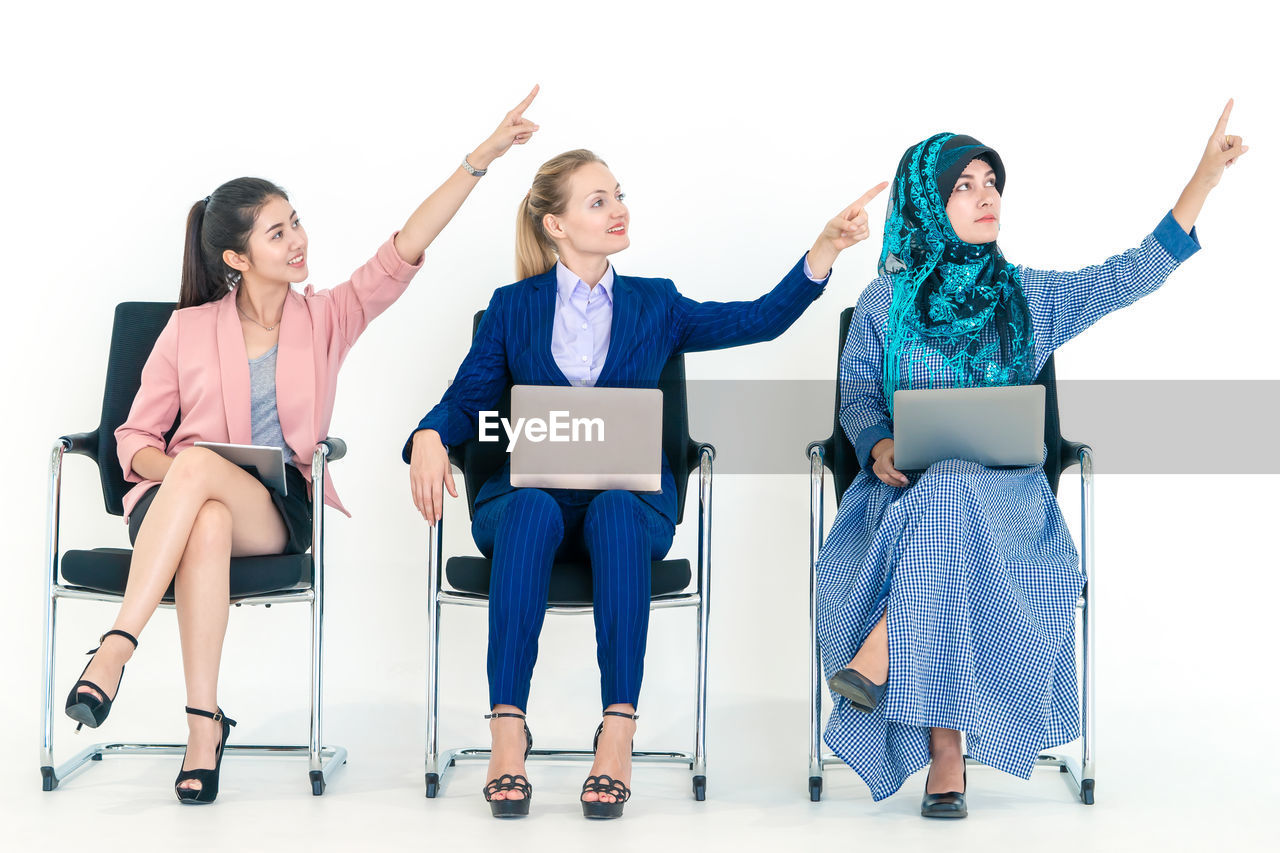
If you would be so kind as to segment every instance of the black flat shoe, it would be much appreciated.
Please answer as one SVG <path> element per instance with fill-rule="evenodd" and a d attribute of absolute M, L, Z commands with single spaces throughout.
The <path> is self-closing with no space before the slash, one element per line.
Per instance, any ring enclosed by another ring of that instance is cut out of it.
<path fill-rule="evenodd" d="M 210 804 L 216 799 L 218 792 L 221 761 L 223 757 L 230 730 L 237 723 L 223 714 L 219 707 L 215 713 L 189 707 L 184 707 L 187 714 L 208 718 L 220 723 L 222 730 L 221 740 L 217 750 L 215 767 L 211 769 L 180 770 L 175 781 L 175 794 L 182 804 Z M 183 782 L 188 780 L 200 781 L 201 785 L 199 789 L 177 787 Z"/>
<path fill-rule="evenodd" d="M 532 786 L 524 775 L 504 774 L 488 781 L 483 789 L 484 797 L 490 804 L 492 816 L 496 818 L 512 818 L 528 816 L 532 792 Z M 501 718 L 516 718 L 524 720 L 526 715 L 513 713 L 491 713 L 484 716 L 485 719 Z M 493 795 L 500 792 L 517 792 L 523 795 L 521 799 L 509 799 L 493 800 Z M 524 756 L 526 761 L 531 751 L 534 740 L 526 723 L 524 727 L 527 745 Z"/>
<path fill-rule="evenodd" d="M 921 816 L 928 818 L 965 818 L 967 814 L 967 808 L 965 791 L 934 794 L 925 793 L 921 806 Z M 967 790 L 967 767 L 964 772 L 964 785 Z M 928 774 L 926 780 L 926 792 L 928 787 Z"/>
<path fill-rule="evenodd" d="M 95 728 L 102 724 L 108 716 L 114 699 L 118 696 L 123 677 L 124 668 L 122 665 L 120 678 L 117 682 L 115 696 L 108 696 L 107 691 L 98 685 L 82 678 L 92 661 L 82 671 L 80 680 L 76 682 L 67 698 L 64 711 L 67 715 L 78 723 L 76 729 L 77 733 L 84 726 Z M 127 632 L 113 629 L 102 635 L 99 646 L 86 654 L 93 656 L 100 650 L 102 642 L 109 636 L 116 635 L 129 640 L 136 650 L 138 644 L 137 639 Z M 93 694 L 79 691 L 80 686 L 85 686 L 97 692 L 97 697 Z"/>
<path fill-rule="evenodd" d="M 866 713 L 872 713 L 883 698 L 887 688 L 887 682 L 877 685 L 856 670 L 845 667 L 837 672 L 826 682 L 831 690 L 849 700 L 856 709 Z"/>
<path fill-rule="evenodd" d="M 589 776 L 584 782 L 581 794 L 594 793 L 598 795 L 610 795 L 616 799 L 612 802 L 580 800 L 583 810 L 584 817 L 591 819 L 614 819 L 622 816 L 625 804 L 630 798 L 632 792 L 623 782 L 603 774 L 598 776 Z M 604 711 L 603 715 L 623 717 L 636 720 L 639 716 L 615 711 Z M 597 728 L 593 741 L 593 754 L 596 750 L 603 730 L 603 721 Z"/>

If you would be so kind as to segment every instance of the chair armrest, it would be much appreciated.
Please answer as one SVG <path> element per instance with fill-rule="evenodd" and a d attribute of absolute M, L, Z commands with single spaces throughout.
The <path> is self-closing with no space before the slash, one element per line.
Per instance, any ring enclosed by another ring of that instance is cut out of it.
<path fill-rule="evenodd" d="M 830 450 L 826 441 L 813 441 L 806 447 L 806 456 L 811 480 L 822 477 L 822 468 L 830 466 L 827 457 Z"/>
<path fill-rule="evenodd" d="M 811 460 L 816 449 L 823 465 L 834 473 L 835 457 L 835 446 L 836 436 L 832 435 L 824 439 L 812 441 L 806 446 L 806 459 Z"/>
<path fill-rule="evenodd" d="M 1080 464 L 1082 451 L 1087 451 L 1091 452 L 1091 447 L 1085 443 L 1075 442 L 1071 442 L 1064 439 L 1061 447 L 1060 458 L 1060 467 L 1063 472 L 1072 466 Z"/>
<path fill-rule="evenodd" d="M 327 447 L 326 459 L 331 462 L 342 459 L 347 454 L 347 446 L 345 441 L 337 437 L 329 436 L 317 444 Z"/>
<path fill-rule="evenodd" d="M 466 454 L 472 443 L 471 441 L 466 441 L 459 445 L 448 446 L 446 450 L 449 460 L 452 466 L 459 471 L 465 471 L 465 466 Z"/>
<path fill-rule="evenodd" d="M 88 456 L 96 462 L 99 448 L 98 432 L 96 431 L 61 436 L 59 440 L 63 445 L 65 452 L 75 454 Z"/>

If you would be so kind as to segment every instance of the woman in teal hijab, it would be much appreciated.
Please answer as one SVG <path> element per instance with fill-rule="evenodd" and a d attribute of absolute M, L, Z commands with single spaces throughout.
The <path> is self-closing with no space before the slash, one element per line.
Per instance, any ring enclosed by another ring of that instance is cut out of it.
<path fill-rule="evenodd" d="M 854 311 L 840 364 L 841 421 L 862 469 L 847 491 L 817 565 L 818 639 L 835 704 L 824 736 L 827 744 L 867 782 L 876 801 L 892 795 L 912 773 L 930 764 L 921 814 L 930 818 L 966 816 L 964 756 L 1027 779 L 1040 752 L 1079 737 L 1074 641 L 1074 607 L 1083 584 L 1078 555 L 1041 465 L 998 470 L 962 460 L 939 461 L 922 473 L 903 474 L 894 467 L 892 398 L 894 390 L 1031 384 L 1054 351 L 1103 316 L 1157 289 L 1200 246 L 1193 225 L 1210 190 L 1247 147 L 1226 132 L 1229 102 L 1191 180 L 1173 208 L 1137 247 L 1077 272 L 1051 272 L 1010 264 L 996 242 L 1006 173 L 1000 155 L 971 137 L 939 133 L 907 150 L 892 186 L 878 277 L 863 292 Z"/>
<path fill-rule="evenodd" d="M 898 166 L 878 269 L 894 281 L 884 373 L 886 403 L 892 416 L 893 392 L 900 387 L 902 367 L 918 364 L 933 352 L 942 355 L 943 369 L 930 375 L 930 387 L 957 387 L 1030 384 L 1033 380 L 1034 341 L 1027 303 L 1017 268 L 1007 262 L 995 241 L 967 242 L 959 238 L 946 211 L 952 195 L 981 193 L 998 198 L 1004 189 L 1005 171 L 998 153 L 969 136 L 940 133 L 909 149 Z M 993 232 L 998 226 L 998 214 L 983 206 L 980 227 Z"/>

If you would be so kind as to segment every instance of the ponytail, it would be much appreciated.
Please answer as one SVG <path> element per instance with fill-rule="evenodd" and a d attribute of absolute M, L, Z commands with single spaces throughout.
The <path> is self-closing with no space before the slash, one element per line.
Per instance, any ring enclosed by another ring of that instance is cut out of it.
<path fill-rule="evenodd" d="M 595 153 L 585 149 L 576 149 L 562 154 L 544 163 L 537 172 L 532 187 L 521 202 L 518 210 L 516 234 L 516 275 L 519 280 L 544 273 L 555 265 L 557 258 L 556 245 L 543 227 L 543 217 L 548 214 L 556 215 L 564 212 L 568 204 L 568 179 L 581 165 L 596 162 L 606 165 Z"/>
<path fill-rule="evenodd" d="M 249 239 L 259 211 L 270 198 L 279 197 L 288 200 L 286 192 L 272 182 L 256 178 L 237 178 L 220 186 L 209 196 L 193 204 L 188 214 L 178 308 L 187 308 L 215 301 L 225 296 L 240 279 L 240 274 L 223 262 L 223 253 L 228 250 L 243 254 L 247 252 Z"/>
<path fill-rule="evenodd" d="M 537 217 L 531 210 L 530 197 L 527 193 L 520 205 L 517 218 L 516 239 L 516 279 L 525 279 L 545 272 L 555 265 L 557 256 L 541 223 L 541 217 Z"/>
<path fill-rule="evenodd" d="M 210 302 L 218 296 L 218 288 L 208 275 L 201 254 L 201 236 L 208 200 L 207 198 L 196 202 L 192 207 L 188 215 L 183 258 L 179 302 L 178 307 L 183 308 Z"/>

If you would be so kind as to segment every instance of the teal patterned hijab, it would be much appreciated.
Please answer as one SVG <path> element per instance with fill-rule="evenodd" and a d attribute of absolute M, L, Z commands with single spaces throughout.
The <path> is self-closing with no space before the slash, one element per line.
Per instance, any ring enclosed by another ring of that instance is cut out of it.
<path fill-rule="evenodd" d="M 1006 260 L 996 243 L 970 244 L 958 239 L 945 209 L 955 182 L 973 159 L 984 158 L 996 173 L 997 189 L 1003 194 L 1005 171 L 998 154 L 971 137 L 940 132 L 907 150 L 900 162 L 891 191 L 878 272 L 892 277 L 892 299 L 889 315 L 883 377 L 885 398 L 892 416 L 894 390 L 910 387 L 912 367 L 923 367 L 928 387 L 968 387 L 1031 384 L 1034 380 L 1034 340 L 1028 307 L 1017 269 Z"/>

